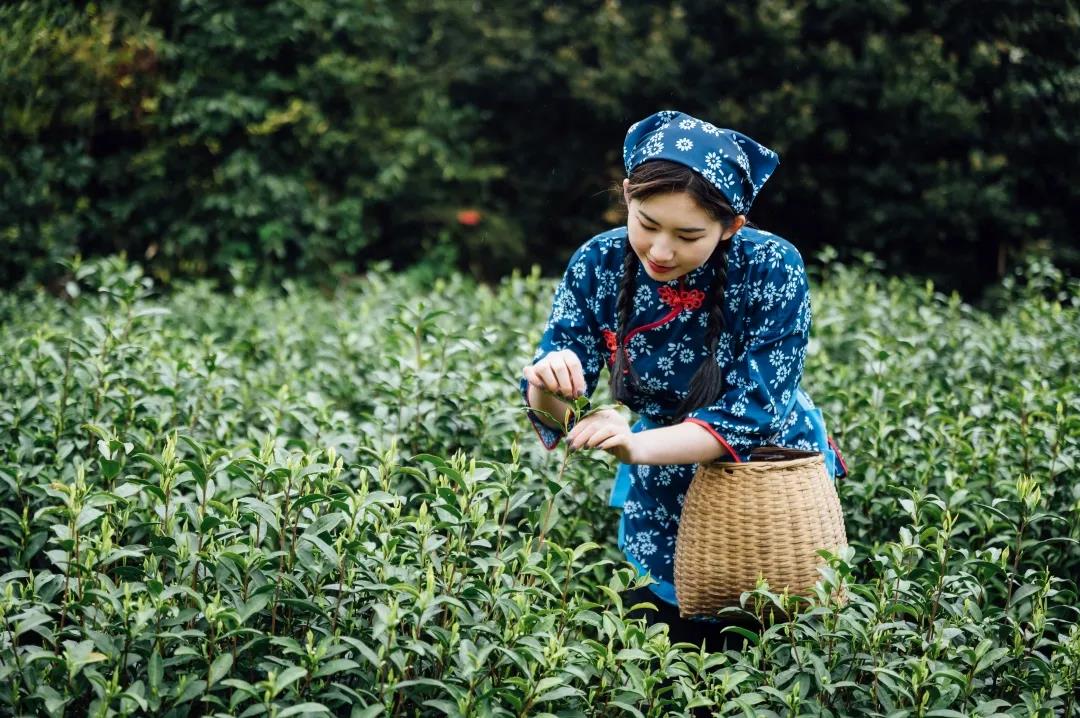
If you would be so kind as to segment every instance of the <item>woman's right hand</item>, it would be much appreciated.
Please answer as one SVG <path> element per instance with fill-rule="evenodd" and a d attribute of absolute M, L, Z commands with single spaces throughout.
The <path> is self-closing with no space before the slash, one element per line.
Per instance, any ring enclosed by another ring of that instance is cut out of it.
<path fill-rule="evenodd" d="M 533 365 L 525 366 L 523 370 L 524 376 L 530 385 L 553 392 L 571 400 L 584 394 L 586 387 L 582 365 L 576 353 L 571 350 L 560 350 L 549 353 Z"/>

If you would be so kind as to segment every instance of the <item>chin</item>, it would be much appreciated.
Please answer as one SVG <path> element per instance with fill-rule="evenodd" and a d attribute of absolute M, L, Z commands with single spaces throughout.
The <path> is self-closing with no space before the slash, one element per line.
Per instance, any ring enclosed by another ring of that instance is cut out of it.
<path fill-rule="evenodd" d="M 653 278 L 659 280 L 667 281 L 677 277 L 682 273 L 680 269 L 676 268 L 667 271 L 662 274 L 658 274 L 651 269 L 649 261 L 640 255 L 638 255 L 638 259 L 648 275 Z"/>
<path fill-rule="evenodd" d="M 665 282 L 677 279 L 687 273 L 678 268 L 673 269 L 661 274 L 655 273 L 646 263 L 645 267 L 648 274 L 655 280 Z"/>

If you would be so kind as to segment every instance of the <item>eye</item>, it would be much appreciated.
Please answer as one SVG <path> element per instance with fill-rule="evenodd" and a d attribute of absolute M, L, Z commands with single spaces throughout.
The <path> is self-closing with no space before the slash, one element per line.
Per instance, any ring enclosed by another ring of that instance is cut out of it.
<path fill-rule="evenodd" d="M 654 232 L 652 231 L 657 231 L 657 228 L 651 227 L 646 225 L 639 220 L 639 224 L 645 231 Z"/>

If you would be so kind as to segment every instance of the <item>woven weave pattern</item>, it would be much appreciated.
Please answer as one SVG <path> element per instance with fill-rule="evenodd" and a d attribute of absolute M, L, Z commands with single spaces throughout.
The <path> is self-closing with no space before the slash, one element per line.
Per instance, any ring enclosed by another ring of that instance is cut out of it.
<path fill-rule="evenodd" d="M 815 553 L 821 548 L 834 552 L 847 544 L 843 515 L 833 482 L 829 479 L 822 454 L 769 447 L 771 451 L 764 452 L 743 463 L 718 462 L 699 466 L 686 496 L 677 537 L 674 568 L 676 595 L 682 617 L 714 614 L 723 607 L 739 605 L 740 593 L 755 588 L 759 575 L 767 578 L 771 592 L 780 593 L 787 587 L 792 594 L 809 595 L 819 576 L 817 569 L 825 561 Z"/>

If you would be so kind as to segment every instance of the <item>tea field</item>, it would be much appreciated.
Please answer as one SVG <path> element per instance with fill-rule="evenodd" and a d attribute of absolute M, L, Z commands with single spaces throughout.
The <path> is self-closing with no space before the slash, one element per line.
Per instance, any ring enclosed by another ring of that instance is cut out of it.
<path fill-rule="evenodd" d="M 604 452 L 544 452 L 519 404 L 518 372 L 531 357 L 550 307 L 554 282 L 531 273 L 488 288 L 461 277 L 433 280 L 378 271 L 328 294 L 287 282 L 280 288 L 220 290 L 195 282 L 161 294 L 136 266 L 115 258 L 76 266 L 66 297 L 0 295 L 0 714 L 65 716 L 660 716 L 704 711 L 726 716 L 1077 716 L 1080 680 L 1080 284 L 1037 262 L 997 289 L 981 311 L 918 281 L 882 277 L 872 268 L 829 265 L 813 274 L 814 329 L 803 386 L 822 408 L 852 472 L 838 483 L 851 545 L 824 569 L 817 600 L 733 649 L 711 653 L 669 640 L 666 626 L 628 617 L 619 592 L 636 579 L 616 547 L 617 513 L 606 506 L 615 464 Z M 746 610 L 769 620 L 784 600 L 763 586 L 747 595 Z M 825 599 L 841 583 L 849 598 L 840 606 Z"/>

